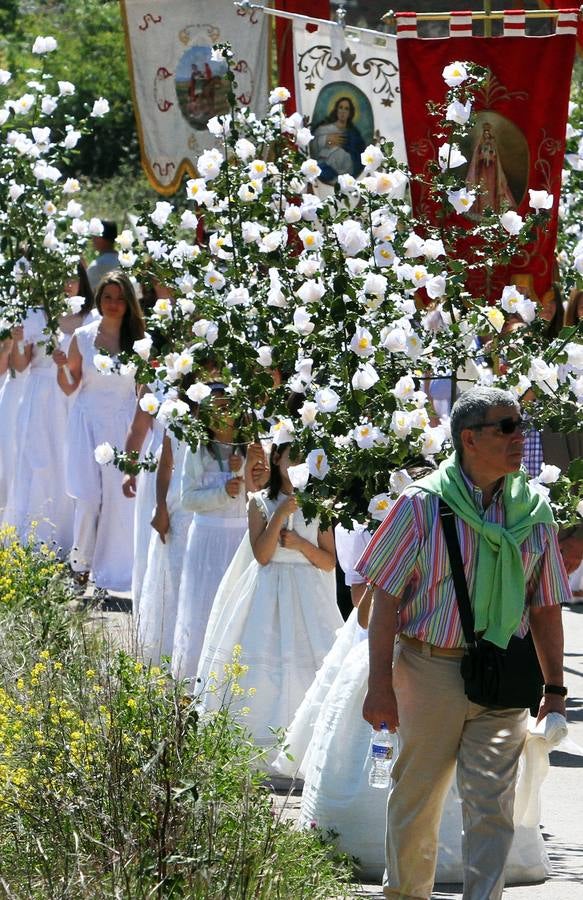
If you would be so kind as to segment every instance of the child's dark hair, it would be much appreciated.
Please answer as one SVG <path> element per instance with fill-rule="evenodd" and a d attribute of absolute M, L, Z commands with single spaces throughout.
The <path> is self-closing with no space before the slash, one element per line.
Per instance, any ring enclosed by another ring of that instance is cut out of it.
<path fill-rule="evenodd" d="M 279 467 L 279 460 L 282 454 L 287 448 L 292 446 L 290 442 L 286 442 L 279 445 L 272 444 L 269 461 L 270 472 L 268 481 L 266 485 L 269 499 L 276 499 L 281 490 L 282 484 L 282 479 Z"/>

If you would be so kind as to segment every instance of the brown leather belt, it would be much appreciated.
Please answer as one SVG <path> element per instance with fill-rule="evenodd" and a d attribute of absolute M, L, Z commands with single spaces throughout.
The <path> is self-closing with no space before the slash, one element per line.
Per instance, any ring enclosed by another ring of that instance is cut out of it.
<path fill-rule="evenodd" d="M 409 648 L 419 653 L 435 657 L 455 658 L 460 659 L 463 657 L 465 652 L 463 648 L 449 648 L 441 647 L 424 642 L 416 638 L 411 637 L 405 634 L 399 634 L 399 640 Z"/>

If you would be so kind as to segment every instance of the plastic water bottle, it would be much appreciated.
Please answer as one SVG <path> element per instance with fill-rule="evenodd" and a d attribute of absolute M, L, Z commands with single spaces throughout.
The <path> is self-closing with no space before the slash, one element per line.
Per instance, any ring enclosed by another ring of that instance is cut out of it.
<path fill-rule="evenodd" d="M 376 788 L 385 789 L 389 787 L 392 764 L 394 736 L 389 731 L 383 722 L 380 730 L 373 732 L 371 744 L 371 764 L 369 774 L 369 786 Z"/>

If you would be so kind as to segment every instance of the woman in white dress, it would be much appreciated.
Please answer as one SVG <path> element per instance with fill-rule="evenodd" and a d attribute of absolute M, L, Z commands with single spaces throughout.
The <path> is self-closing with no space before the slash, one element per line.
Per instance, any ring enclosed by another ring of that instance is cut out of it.
<path fill-rule="evenodd" d="M 194 514 L 189 529 L 180 589 L 172 658 L 172 671 L 176 678 L 194 680 L 211 608 L 220 582 L 242 540 L 247 526 L 245 489 L 241 475 L 244 458 L 241 451 L 235 443 L 236 429 L 234 420 L 222 414 L 215 427 L 209 429 L 208 444 L 200 445 L 195 453 L 186 451 L 181 484 L 181 503 L 184 509 Z M 209 385 L 212 392 L 212 403 L 219 409 L 224 409 L 227 402 L 222 382 L 214 382 Z"/>
<path fill-rule="evenodd" d="M 113 446 L 122 447 L 134 412 L 136 395 L 133 375 L 120 372 L 117 356 L 121 351 L 131 351 L 134 341 L 144 336 L 143 318 L 131 281 L 124 273 L 114 271 L 103 278 L 98 287 L 95 299 L 100 318 L 76 330 L 67 356 L 58 352 L 53 355 L 58 367 L 58 382 L 64 393 L 70 395 L 79 389 L 70 413 L 67 473 L 67 490 L 76 500 L 75 529 L 71 563 L 73 571 L 85 574 L 91 570 L 98 590 L 130 591 L 133 549 L 133 506 L 122 494 L 122 473 L 112 465 L 100 466 L 95 460 L 95 447 L 106 442 Z M 106 371 L 97 368 L 96 362 L 104 365 Z"/>
<path fill-rule="evenodd" d="M 184 563 L 188 532 L 193 516 L 192 512 L 184 509 L 180 502 L 180 482 L 187 445 L 166 432 L 163 438 L 161 455 L 156 476 L 156 504 L 151 524 L 152 528 L 146 567 L 142 586 L 138 618 L 138 645 L 145 661 L 159 666 L 162 657 L 172 656 L 181 575 Z"/>
<path fill-rule="evenodd" d="M 270 478 L 268 488 L 251 496 L 249 506 L 249 536 L 254 558 L 246 570 L 230 587 L 230 597 L 215 622 L 213 635 L 207 635 L 205 659 L 201 660 L 199 675 L 205 686 L 214 671 L 218 674 L 217 692 L 207 692 L 202 699 L 207 707 L 215 708 L 226 693 L 220 687 L 225 665 L 231 663 L 234 645 L 241 646 L 240 663 L 249 667 L 240 684 L 246 694 L 241 704 L 250 708 L 244 722 L 259 746 L 270 747 L 275 743 L 272 729 L 284 728 L 288 725 L 334 640 L 336 631 L 343 623 L 336 603 L 334 542 L 331 529 L 321 531 L 318 519 L 307 522 L 298 506 L 288 474 L 289 444 L 272 448 L 270 456 Z M 269 755 L 264 765 L 272 772 Z M 248 696 L 248 688 L 255 688 L 255 696 Z M 231 701 L 234 707 L 240 701 L 234 696 Z"/>
<path fill-rule="evenodd" d="M 34 309 L 29 313 L 23 325 L 14 331 L 11 366 L 17 372 L 30 371 L 23 392 L 16 424 L 16 442 L 19 448 L 10 490 L 6 516 L 15 526 L 20 540 L 25 542 L 32 533 L 37 541 L 52 547 L 61 558 L 66 558 L 72 546 L 74 506 L 73 499 L 67 495 L 65 481 L 65 454 L 69 408 L 69 400 L 58 387 L 56 371 L 45 345 L 49 337 L 43 332 L 48 320 L 43 309 Z M 84 301 L 78 312 L 60 317 L 59 330 L 54 339 L 61 350 L 67 349 L 76 328 L 82 325 L 93 309 L 93 297 L 84 267 L 79 264 L 77 277 L 67 282 L 65 289 L 68 296 L 82 297 Z"/>
<path fill-rule="evenodd" d="M 29 372 L 27 368 L 22 374 L 9 367 L 9 362 L 13 339 L 9 338 L 2 343 L 2 350 L 0 356 L 0 361 L 5 372 L 3 380 L 0 385 L 0 523 L 10 524 L 6 518 L 6 509 L 10 487 L 14 482 L 14 473 L 18 452 L 18 447 L 16 439 L 16 424 L 19 406 Z"/>

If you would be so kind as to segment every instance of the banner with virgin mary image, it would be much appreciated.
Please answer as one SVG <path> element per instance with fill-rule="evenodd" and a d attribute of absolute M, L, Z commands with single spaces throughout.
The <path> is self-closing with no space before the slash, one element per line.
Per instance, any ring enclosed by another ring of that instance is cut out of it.
<path fill-rule="evenodd" d="M 473 295 L 493 299 L 506 284 L 515 283 L 536 302 L 552 284 L 570 86 L 576 41 L 576 17 L 562 12 L 553 34 L 538 36 L 525 34 L 525 13 L 505 12 L 504 34 L 494 37 L 473 36 L 471 14 L 452 14 L 449 37 L 419 38 L 415 14 L 397 14 L 397 37 L 403 119 L 409 167 L 415 177 L 411 186 L 414 215 L 429 222 L 474 227 L 487 208 L 497 213 L 512 210 L 523 217 L 531 211 L 529 189 L 548 192 L 554 199 L 545 228 L 538 228 L 533 238 L 508 265 L 494 270 L 488 284 L 468 279 L 467 286 Z M 447 89 L 442 74 L 446 66 L 456 62 L 474 63 L 488 69 L 488 77 L 474 100 L 475 123 L 459 149 L 465 160 L 455 171 L 462 185 L 476 193 L 476 199 L 467 213 L 442 220 L 443 211 L 430 196 L 430 171 L 438 164 L 439 130 L 429 108 L 444 102 Z"/>
<path fill-rule="evenodd" d="M 358 178 L 363 169 L 361 154 L 365 147 L 383 138 L 393 142 L 396 160 L 405 162 L 405 153 L 400 102 L 399 79 L 395 36 L 351 27 L 343 28 L 333 23 L 307 23 L 294 19 L 294 51 L 296 66 L 296 102 L 298 111 L 309 120 L 314 139 L 310 148 L 311 155 L 317 160 L 322 173 L 320 179 L 325 185 L 334 185 L 339 175 L 348 174 Z"/>
<path fill-rule="evenodd" d="M 264 116 L 267 106 L 269 61 L 267 17 L 258 9 L 239 10 L 231 0 L 121 0 L 126 39 L 126 46 L 143 167 L 152 186 L 161 194 L 172 194 L 177 190 L 184 174 L 196 175 L 194 161 L 204 150 L 215 146 L 216 140 L 207 129 L 209 119 L 229 112 L 226 62 L 212 58 L 213 44 L 227 42 L 231 44 L 235 60 L 236 92 L 238 103 L 249 107 L 259 116 Z"/>

